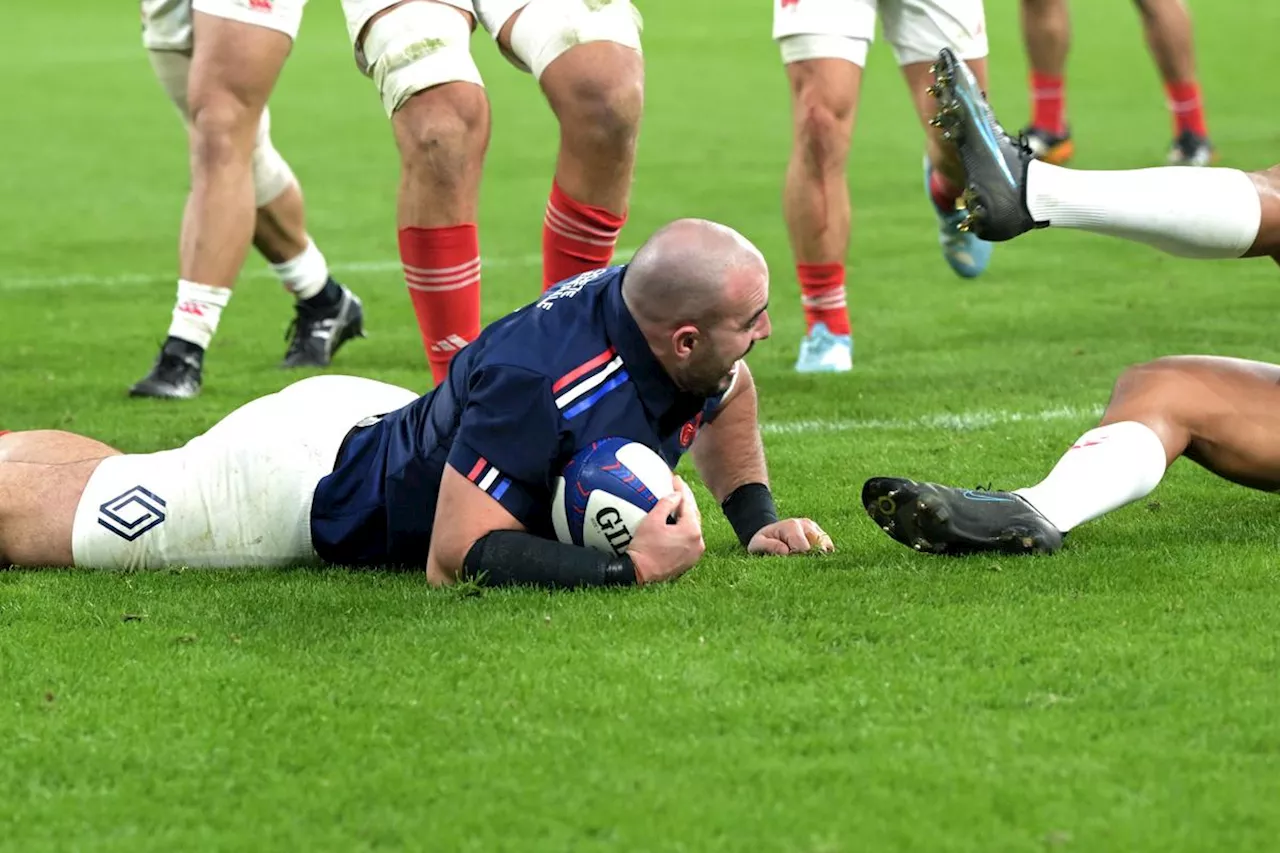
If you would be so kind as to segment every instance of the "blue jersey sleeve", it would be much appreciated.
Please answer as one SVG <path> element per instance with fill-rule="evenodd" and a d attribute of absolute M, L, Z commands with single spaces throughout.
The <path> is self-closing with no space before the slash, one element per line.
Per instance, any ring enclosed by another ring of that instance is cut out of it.
<path fill-rule="evenodd" d="M 459 427 L 448 457 L 448 464 L 496 500 L 526 527 L 532 527 L 535 519 L 549 507 L 555 465 L 560 449 L 560 418 L 546 377 L 522 368 L 506 365 L 486 366 L 473 378 L 468 399 L 463 409 Z"/>

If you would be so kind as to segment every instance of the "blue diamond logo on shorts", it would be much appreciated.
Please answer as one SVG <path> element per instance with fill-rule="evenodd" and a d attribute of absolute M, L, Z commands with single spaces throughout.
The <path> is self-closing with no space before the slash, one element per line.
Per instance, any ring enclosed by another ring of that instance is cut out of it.
<path fill-rule="evenodd" d="M 133 541 L 165 520 L 164 508 L 167 504 L 163 499 L 141 486 L 135 486 L 124 493 L 100 505 L 99 524 L 127 541 Z"/>

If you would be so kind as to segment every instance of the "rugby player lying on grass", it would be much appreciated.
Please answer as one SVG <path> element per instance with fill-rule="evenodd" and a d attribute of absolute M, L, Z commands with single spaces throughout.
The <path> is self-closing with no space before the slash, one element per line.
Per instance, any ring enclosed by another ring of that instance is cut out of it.
<path fill-rule="evenodd" d="M 454 359 L 446 382 L 425 396 L 375 381 L 343 376 L 314 377 L 247 404 L 179 449 L 130 456 L 92 439 L 56 430 L 0 434 L 0 563 L 27 566 L 119 567 L 337 565 L 424 568 L 432 585 L 483 576 L 489 583 L 561 586 L 641 584 L 675 578 L 694 565 L 704 550 L 698 509 L 686 485 L 659 501 L 621 557 L 553 541 L 550 510 L 553 484 L 574 452 L 604 437 L 622 436 L 656 449 L 672 467 L 691 445 L 694 462 L 743 544 L 754 555 L 832 551 L 831 539 L 810 519 L 777 520 L 758 431 L 756 390 L 742 357 L 770 332 L 767 267 L 759 251 L 734 230 L 702 220 L 678 220 L 655 233 L 629 265 L 583 274 L 489 327 Z"/>
<path fill-rule="evenodd" d="M 1051 553 L 1062 547 L 1063 535 L 1079 525 L 1148 495 L 1158 484 L 1168 466 L 1181 455 L 1232 482 L 1267 491 L 1280 490 L 1280 365 L 1211 356 L 1174 356 L 1127 368 L 1118 379 L 1099 426 L 1081 435 L 1040 484 L 1010 492 L 963 489 L 893 477 L 873 477 L 863 486 L 862 501 L 873 520 L 895 540 L 921 551 L 954 554 L 988 551 L 1011 553 Z"/>

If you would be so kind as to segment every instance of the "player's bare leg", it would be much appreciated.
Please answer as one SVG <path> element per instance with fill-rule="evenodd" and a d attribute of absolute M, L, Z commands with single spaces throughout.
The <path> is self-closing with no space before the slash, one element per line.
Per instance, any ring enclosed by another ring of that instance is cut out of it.
<path fill-rule="evenodd" d="M 489 104 L 469 47 L 475 16 L 456 6 L 431 0 L 408 0 L 380 10 L 367 20 L 348 16 L 348 29 L 362 58 L 362 69 L 376 80 L 385 111 L 390 118 L 400 159 L 401 173 L 396 212 L 399 248 L 407 285 L 433 377 L 437 384 L 445 378 L 451 357 L 474 338 L 480 331 L 480 258 L 477 222 L 480 179 L 490 131 Z M 428 53 L 418 48 L 425 39 L 434 45 Z"/>
<path fill-rule="evenodd" d="M 198 393 L 203 352 L 211 340 L 250 246 L 255 219 L 252 155 L 259 122 L 270 93 L 293 43 L 289 34 L 196 11 L 194 18 L 195 40 L 188 89 L 190 120 L 191 190 L 185 208 L 181 237 L 178 294 L 168 339 L 151 374 L 130 390 L 137 396 L 191 397 Z"/>
<path fill-rule="evenodd" d="M 196 43 L 189 84 L 191 119 L 192 186 L 181 238 L 180 272 L 182 279 L 228 290 L 233 287 L 251 242 L 255 218 L 252 155 L 260 117 L 293 43 L 287 35 L 278 31 L 200 13 L 195 14 Z"/>
<path fill-rule="evenodd" d="M 930 91 L 933 81 L 930 62 L 903 64 L 902 71 L 918 116 L 926 131 L 925 189 L 938 217 L 938 238 L 944 257 L 955 273 L 968 279 L 981 274 L 989 264 L 992 251 L 991 244 L 958 227 L 966 215 L 961 198 L 965 184 L 963 166 L 955 147 L 943 137 L 943 129 L 933 120 L 937 110 L 937 103 Z M 974 59 L 968 63 L 984 90 L 986 86 L 987 64 L 986 59 Z"/>
<path fill-rule="evenodd" d="M 257 209 L 253 237 L 253 246 L 271 264 L 281 264 L 298 256 L 307 248 L 308 242 L 305 225 L 305 209 L 300 188 L 295 182 L 284 189 L 275 199 Z"/>
<path fill-rule="evenodd" d="M 949 554 L 991 549 L 1014 553 L 1056 551 L 1064 532 L 1150 494 L 1170 464 L 1182 455 L 1232 482 L 1267 491 L 1280 490 L 1280 366 L 1237 359 L 1203 356 L 1174 356 L 1131 367 L 1119 377 L 1099 426 L 1081 435 L 1040 484 L 1010 492 L 971 491 L 895 478 L 875 478 L 864 485 L 863 500 L 870 515 L 893 537 L 920 550 Z"/>
<path fill-rule="evenodd" d="M 543 223 L 543 290 L 571 276 L 609 265 L 618 236 L 626 220 L 643 107 L 644 67 L 640 39 L 640 15 L 628 0 L 600 3 L 583 0 L 529 0 L 513 9 L 501 0 L 483 0 L 475 5 L 486 27 L 495 34 L 499 48 L 516 66 L 533 74 L 558 120 L 560 140 L 555 173 Z"/>
<path fill-rule="evenodd" d="M 116 450 L 98 441 L 66 432 L 41 430 L 0 434 L 0 565 L 59 567 L 72 565 L 72 528 L 77 504 L 91 475 L 103 458 L 120 454 Z"/>
<path fill-rule="evenodd" d="M 261 128 L 254 152 L 254 178 L 258 204 L 254 226 L 253 245 L 268 262 L 286 290 L 295 297 L 295 317 L 286 335 L 289 345 L 280 367 L 286 368 L 327 367 L 338 349 L 349 340 L 364 336 L 363 304 L 356 294 L 332 277 L 326 259 L 307 232 L 304 200 L 300 186 L 283 160 L 271 145 L 269 135 Z M 277 190 L 278 168 L 282 164 L 290 180 Z"/>
<path fill-rule="evenodd" d="M 285 290 L 294 295 L 296 317 L 290 328 L 290 343 L 282 367 L 322 367 L 328 365 L 334 353 L 349 339 L 363 335 L 363 312 L 359 299 L 330 276 L 326 260 L 307 232 L 302 190 L 291 168 L 275 148 L 270 137 L 270 111 L 265 107 L 259 120 L 251 162 L 256 214 L 252 243 L 271 266 Z M 188 93 L 193 39 L 182 48 L 149 49 L 148 54 L 155 74 L 190 131 L 191 123 Z M 183 381 L 182 374 L 193 371 L 186 362 L 177 361 L 165 366 L 176 369 L 177 375 L 158 376 L 134 390 L 160 392 Z M 144 33 L 149 26 L 169 35 L 175 22 L 147 19 L 149 4 L 144 4 Z M 182 11 L 166 3 L 169 15 Z"/>
<path fill-rule="evenodd" d="M 861 66 L 845 59 L 819 58 L 788 62 L 785 66 L 791 92 L 793 140 L 784 180 L 783 209 L 800 288 L 806 323 L 806 336 L 802 341 L 795 369 L 802 372 L 843 372 L 851 369 L 852 341 L 845 282 L 851 223 L 851 207 L 847 183 L 847 160 L 855 119 L 863 71 Z"/>
<path fill-rule="evenodd" d="M 1196 77 L 1193 30 L 1190 12 L 1184 0 L 1134 0 L 1141 16 L 1146 41 L 1163 81 L 1174 125 L 1174 142 L 1169 152 L 1169 165 L 1207 166 L 1216 158 L 1209 137 L 1203 109 L 1201 91 Z"/>
<path fill-rule="evenodd" d="M 1064 165 L 1073 156 L 1073 146 L 1066 120 L 1065 91 L 1066 61 L 1070 46 L 1071 34 L 1068 0 L 1021 0 L 1020 12 L 1023 41 L 1030 69 L 1028 84 L 1031 95 L 1032 119 L 1022 133 L 1037 158 L 1058 165 Z"/>
<path fill-rule="evenodd" d="M 966 172 L 968 206 L 972 215 L 968 225 L 980 237 L 993 241 L 1008 240 L 1038 226 L 1072 228 L 1146 243 L 1171 254 L 1192 258 L 1217 259 L 1276 255 L 1280 250 L 1280 167 L 1249 174 L 1235 169 L 1171 167 L 1124 171 L 1078 171 L 1034 160 L 1030 151 L 1006 134 L 986 103 L 980 87 L 964 63 L 945 50 L 936 66 L 940 121 L 956 145 Z"/>
<path fill-rule="evenodd" d="M 610 264 L 618 236 L 626 220 L 643 106 L 644 72 L 641 53 L 617 43 L 601 41 L 575 46 L 550 64 L 539 81 L 560 125 L 560 142 L 553 183 L 543 227 L 543 290 L 564 279 Z"/>
<path fill-rule="evenodd" d="M 397 205 L 397 224 L 401 256 L 410 294 L 435 383 L 443 381 L 452 356 L 480 332 L 480 261 L 477 223 L 479 188 L 490 125 L 488 101 L 481 87 L 470 83 L 450 83 L 416 94 L 392 119 L 402 163 Z"/>

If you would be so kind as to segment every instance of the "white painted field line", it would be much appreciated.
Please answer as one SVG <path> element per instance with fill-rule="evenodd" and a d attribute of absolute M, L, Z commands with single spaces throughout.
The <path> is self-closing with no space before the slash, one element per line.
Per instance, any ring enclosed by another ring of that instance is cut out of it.
<path fill-rule="evenodd" d="M 0 291 L 53 289 L 76 286 L 121 286 L 142 285 L 176 281 L 176 268 L 166 272 L 141 273 L 79 274 L 40 276 L 11 276 L 0 273 Z M 399 272 L 402 264 L 397 260 L 368 260 L 370 261 L 336 262 L 330 265 L 331 272 L 339 276 L 349 273 L 374 273 Z M 529 254 L 521 256 L 482 256 L 482 269 L 536 267 L 541 264 L 541 254 Z M 248 264 L 241 274 L 241 279 L 275 279 L 275 273 L 267 267 Z M 615 254 L 615 262 L 625 262 L 634 253 L 634 249 L 620 249 Z"/>
<path fill-rule="evenodd" d="M 901 419 L 820 419 L 768 422 L 761 424 L 761 432 L 766 435 L 791 435 L 869 431 L 899 431 L 915 429 L 939 429 L 955 431 L 971 431 L 1006 424 L 1083 420 L 1099 417 L 1102 411 L 1100 407 L 1061 407 L 1031 412 L 992 410 L 952 413 L 936 413 Z"/>

